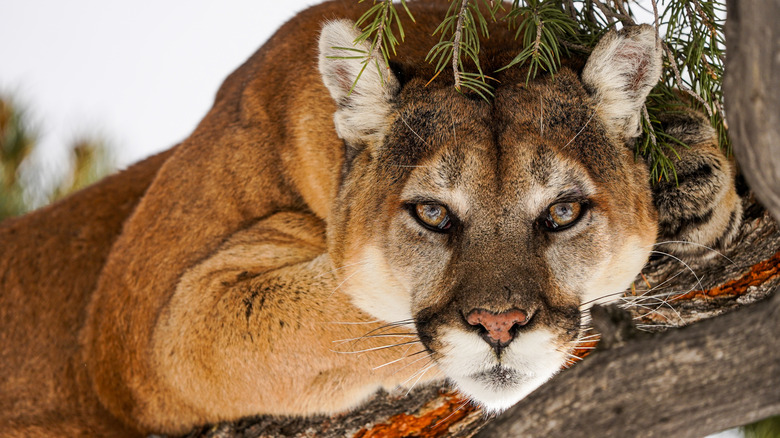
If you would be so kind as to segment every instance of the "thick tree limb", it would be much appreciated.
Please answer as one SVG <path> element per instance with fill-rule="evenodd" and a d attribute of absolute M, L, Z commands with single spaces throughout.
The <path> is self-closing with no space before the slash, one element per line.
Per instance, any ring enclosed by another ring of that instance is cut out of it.
<path fill-rule="evenodd" d="M 733 148 L 746 179 L 756 194 L 757 198 L 767 207 L 776 219 L 780 220 L 780 86 L 780 29 L 777 25 L 777 18 L 780 14 L 780 3 L 773 0 L 749 1 L 727 0 L 728 18 L 726 25 L 727 56 L 724 83 L 726 110 L 729 126 L 729 134 L 733 142 Z"/>

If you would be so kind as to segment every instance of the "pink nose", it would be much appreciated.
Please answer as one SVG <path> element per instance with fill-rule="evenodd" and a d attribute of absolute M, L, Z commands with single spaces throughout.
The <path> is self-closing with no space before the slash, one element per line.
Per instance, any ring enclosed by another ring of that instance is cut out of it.
<path fill-rule="evenodd" d="M 474 309 L 466 317 L 466 321 L 473 326 L 481 325 L 487 332 L 487 341 L 495 346 L 505 346 L 513 339 L 514 335 L 511 330 L 516 324 L 522 326 L 528 322 L 528 315 L 523 311 L 515 309 L 499 313 L 495 313 L 484 309 Z"/>

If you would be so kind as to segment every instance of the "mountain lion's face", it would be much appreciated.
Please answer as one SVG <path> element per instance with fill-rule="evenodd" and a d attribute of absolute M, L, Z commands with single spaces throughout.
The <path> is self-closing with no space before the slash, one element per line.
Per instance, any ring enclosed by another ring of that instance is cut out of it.
<path fill-rule="evenodd" d="M 656 223 L 645 166 L 635 161 L 622 133 L 606 119 L 591 90 L 570 70 L 564 69 L 552 79 L 544 78 L 525 86 L 524 75 L 513 83 L 504 78 L 491 101 L 465 96 L 448 87 L 434 88 L 417 77 L 397 87 L 390 104 L 364 107 L 362 115 L 343 105 L 335 123 L 347 146 L 343 182 L 329 222 L 330 253 L 343 289 L 359 307 L 380 319 L 392 322 L 413 321 L 421 343 L 440 370 L 465 393 L 491 410 L 502 410 L 520 399 L 561 368 L 580 333 L 582 310 L 595 300 L 614 298 L 627 287 L 646 261 L 656 237 Z M 372 119 L 382 121 L 375 130 L 356 128 L 355 120 Z M 357 90 L 356 101 L 370 93 Z"/>

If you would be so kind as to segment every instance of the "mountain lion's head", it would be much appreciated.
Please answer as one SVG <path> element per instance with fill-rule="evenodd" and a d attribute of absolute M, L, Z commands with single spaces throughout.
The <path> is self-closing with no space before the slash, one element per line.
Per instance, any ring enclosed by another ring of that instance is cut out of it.
<path fill-rule="evenodd" d="M 647 25 L 606 35 L 581 69 L 565 66 L 553 77 L 546 75 L 526 84 L 526 70 L 508 69 L 495 76 L 494 98 L 488 100 L 457 91 L 445 81 L 427 82 L 430 77 L 401 61 L 378 72 L 373 61 L 351 89 L 362 66 L 360 59 L 344 59 L 340 47 L 351 47 L 357 35 L 350 21 L 334 21 L 323 27 L 320 43 L 320 72 L 338 107 L 334 121 L 347 150 L 342 182 L 328 225 L 329 250 L 342 286 L 360 308 L 378 318 L 392 322 L 413 321 L 421 342 L 439 368 L 465 393 L 491 410 L 501 410 L 516 402 L 562 367 L 580 335 L 582 310 L 595 301 L 609 299 L 627 287 L 647 260 L 658 231 L 645 164 L 636 161 L 627 144 L 639 134 L 642 104 L 660 75 L 661 57 L 654 30 Z"/>

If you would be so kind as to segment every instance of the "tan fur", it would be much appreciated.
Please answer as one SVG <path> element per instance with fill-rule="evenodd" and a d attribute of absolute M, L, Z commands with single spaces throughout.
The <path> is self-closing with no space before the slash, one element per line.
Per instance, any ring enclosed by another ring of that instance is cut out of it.
<path fill-rule="evenodd" d="M 78 334 L 86 319 L 85 309 L 112 244 L 121 231 L 122 225 L 148 187 L 161 164 L 173 154 L 169 151 L 151 158 L 80 192 L 75 196 L 20 218 L 0 222 L 0 247 L 3 254 L 0 258 L 0 358 L 0 434 L 11 436 L 76 436 L 80 434 L 110 436 L 122 436 L 122 428 L 97 401 L 79 353 Z"/>
<path fill-rule="evenodd" d="M 488 409 L 501 410 L 557 372 L 580 332 L 580 308 L 599 298 L 607 300 L 628 285 L 647 259 L 656 237 L 658 217 L 644 163 L 636 162 L 624 141 L 636 135 L 636 113 L 657 75 L 659 59 L 634 47 L 652 40 L 646 28 L 608 35 L 610 49 L 592 61 L 568 60 L 553 80 L 546 75 L 525 86 L 526 71 L 514 68 L 495 75 L 501 84 L 490 102 L 454 91 L 447 74 L 426 86 L 433 72 L 423 57 L 436 40 L 431 35 L 446 9 L 446 2 L 410 2 L 418 23 L 405 22 L 407 41 L 390 66 L 372 67 L 350 94 L 358 61 L 332 60 L 332 47 L 350 45 L 355 35 L 350 23 L 364 12 L 353 0 L 342 0 L 308 9 L 289 22 L 224 83 L 209 114 L 185 142 L 52 206 L 0 225 L 0 433 L 9 436 L 137 436 L 148 433 L 183 433 L 197 425 L 256 414 L 304 415 L 342 412 L 356 407 L 379 388 L 391 389 L 446 377 Z M 520 309 L 529 319 L 510 344 L 492 348 L 464 316 L 474 308 L 488 314 Z M 497 24 L 483 50 L 486 72 L 504 65 L 519 51 L 512 33 Z M 568 230 L 553 233 L 543 228 L 543 216 L 554 203 L 573 199 L 583 204 L 583 217 Z M 445 204 L 456 223 L 448 233 L 431 232 L 412 216 L 415 203 Z M 622 68 L 622 75 L 607 82 L 597 73 L 612 64 Z M 724 188 L 727 195 L 708 202 L 720 209 L 734 188 Z M 681 217 L 688 210 L 683 206 L 660 214 Z M 724 233 L 720 218 L 706 238 Z M 629 82 L 644 85 L 621 94 Z M 627 51 L 613 41 L 629 41 Z M 722 177 L 712 184 L 732 186 Z"/>

